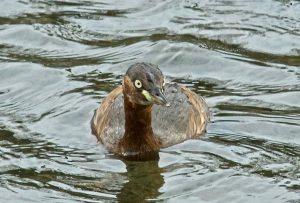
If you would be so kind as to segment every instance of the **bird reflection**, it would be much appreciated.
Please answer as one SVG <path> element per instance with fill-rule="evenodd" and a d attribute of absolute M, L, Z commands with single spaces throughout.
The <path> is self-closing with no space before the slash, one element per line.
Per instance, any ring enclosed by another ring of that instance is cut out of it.
<path fill-rule="evenodd" d="M 163 186 L 164 182 L 163 176 L 161 174 L 164 170 L 158 167 L 158 159 L 155 160 L 147 161 L 138 161 L 122 160 L 126 165 L 128 182 L 126 182 L 120 192 L 117 196 L 118 202 L 144 202 L 148 200 L 157 198 L 160 194 L 159 189 Z"/>

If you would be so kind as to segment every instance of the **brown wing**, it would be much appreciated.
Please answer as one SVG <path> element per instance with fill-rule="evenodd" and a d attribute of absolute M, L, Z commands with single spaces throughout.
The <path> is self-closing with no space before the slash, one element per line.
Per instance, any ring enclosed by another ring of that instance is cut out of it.
<path fill-rule="evenodd" d="M 114 147 L 118 142 L 124 134 L 124 127 L 125 123 L 124 118 L 123 97 L 122 86 L 119 86 L 111 92 L 108 95 L 102 102 L 96 111 L 91 121 L 91 126 L 92 132 L 98 139 L 100 141 L 106 145 L 109 150 L 114 151 Z"/>
<path fill-rule="evenodd" d="M 203 134 L 206 130 L 207 123 L 210 121 L 209 113 L 209 110 L 204 98 L 198 95 L 194 92 L 187 88 L 183 86 L 181 86 L 182 92 L 187 96 L 190 103 L 189 118 L 186 134 L 191 137 L 196 136 Z"/>
<path fill-rule="evenodd" d="M 165 94 L 170 104 L 170 107 L 158 106 L 154 106 L 152 116 L 152 124 L 153 130 L 155 134 L 160 140 L 163 147 L 167 147 L 181 142 L 185 140 L 190 138 L 194 138 L 204 133 L 208 122 L 209 122 L 209 112 L 208 107 L 206 103 L 203 98 L 198 95 L 187 88 L 178 84 L 174 83 L 175 84 L 167 84 L 165 88 Z"/>

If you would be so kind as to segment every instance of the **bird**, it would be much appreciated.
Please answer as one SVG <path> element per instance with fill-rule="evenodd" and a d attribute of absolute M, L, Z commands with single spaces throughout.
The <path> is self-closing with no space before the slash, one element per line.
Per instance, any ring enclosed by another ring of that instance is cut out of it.
<path fill-rule="evenodd" d="M 95 111 L 91 121 L 91 131 L 109 152 L 125 157 L 138 157 L 138 159 L 143 159 L 157 153 L 161 148 L 165 148 L 182 142 L 188 139 L 198 138 L 206 132 L 206 127 L 210 120 L 210 115 L 208 106 L 204 98 L 186 87 L 180 84 L 173 82 L 168 82 L 158 66 L 150 63 L 141 62 L 130 65 L 123 78 L 122 84 L 111 91 Z"/>

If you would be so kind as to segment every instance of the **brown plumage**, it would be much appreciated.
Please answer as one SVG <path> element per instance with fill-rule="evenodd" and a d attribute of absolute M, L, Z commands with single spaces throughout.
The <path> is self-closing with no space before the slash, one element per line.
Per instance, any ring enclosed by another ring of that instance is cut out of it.
<path fill-rule="evenodd" d="M 123 84 L 115 89 L 104 99 L 102 103 L 95 112 L 91 122 L 92 133 L 96 135 L 99 141 L 101 141 L 109 151 L 126 156 L 137 156 L 141 157 L 158 152 L 160 148 L 167 147 L 181 142 L 188 139 L 197 137 L 205 132 L 206 126 L 209 121 L 209 111 L 204 99 L 184 86 L 179 85 L 175 83 L 164 84 L 164 76 L 157 66 L 145 63 L 139 63 L 131 66 L 126 73 L 123 80 Z"/>

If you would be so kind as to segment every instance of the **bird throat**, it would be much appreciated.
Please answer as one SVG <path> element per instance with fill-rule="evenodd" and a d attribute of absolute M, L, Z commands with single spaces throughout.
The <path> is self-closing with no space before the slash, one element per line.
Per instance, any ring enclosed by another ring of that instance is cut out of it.
<path fill-rule="evenodd" d="M 160 145 L 158 139 L 154 136 L 151 124 L 152 115 L 151 117 L 152 109 L 152 105 L 143 105 L 132 103 L 126 94 L 124 94 L 124 100 L 125 122 L 125 133 L 120 143 L 120 148 L 124 156 L 125 155 L 132 156 L 157 152 L 159 151 Z"/>

